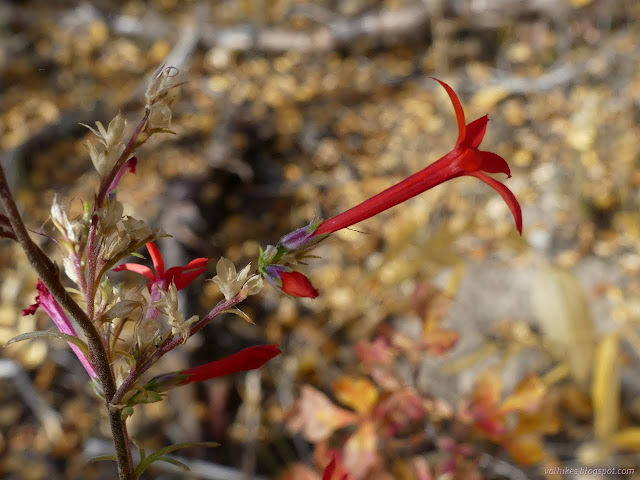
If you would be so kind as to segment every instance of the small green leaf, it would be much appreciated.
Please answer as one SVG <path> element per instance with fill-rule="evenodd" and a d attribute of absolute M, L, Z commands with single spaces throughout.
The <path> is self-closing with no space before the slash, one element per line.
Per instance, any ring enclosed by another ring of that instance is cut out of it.
<path fill-rule="evenodd" d="M 114 455 L 101 455 L 103 456 L 98 456 L 90 459 L 88 463 L 95 463 L 103 461 L 117 461 L 116 456 Z"/>
<path fill-rule="evenodd" d="M 221 313 L 227 313 L 236 315 L 240 317 L 249 323 L 254 324 L 256 323 L 245 313 L 239 309 L 237 308 L 230 308 L 232 309 L 227 309 L 222 311 Z"/>
<path fill-rule="evenodd" d="M 139 443 L 132 439 L 131 438 L 131 442 L 135 445 L 139 452 L 140 453 L 141 461 L 144 461 L 146 457 L 146 451 L 145 449 L 141 447 Z"/>
<path fill-rule="evenodd" d="M 89 351 L 87 346 L 84 341 L 74 336 L 51 330 L 47 330 L 43 331 L 37 331 L 24 333 L 14 337 L 5 343 L 5 346 L 22 341 L 37 338 L 49 338 L 53 337 L 62 339 L 67 341 L 78 347 L 87 358 L 89 358 Z"/>
<path fill-rule="evenodd" d="M 143 255 L 137 252 L 132 252 L 131 255 L 141 259 L 145 259 L 147 258 Z"/>
<path fill-rule="evenodd" d="M 83 296 L 82 292 L 79 290 L 75 288 L 69 287 L 65 287 L 65 290 L 70 293 L 72 293 L 81 297 Z"/>
<path fill-rule="evenodd" d="M 129 408 L 139 404 L 146 404 L 155 403 L 161 401 L 167 395 L 150 390 L 140 389 L 127 401 L 127 408 Z"/>
<path fill-rule="evenodd" d="M 184 468 L 187 466 L 175 460 L 164 456 L 164 455 L 180 449 L 195 447 L 216 447 L 220 445 L 215 442 L 186 442 L 184 443 L 176 444 L 165 447 L 157 451 L 140 461 L 134 472 L 134 479 L 138 479 L 150 464 L 156 461 L 164 461 Z"/>
<path fill-rule="evenodd" d="M 127 406 L 128 407 L 124 407 L 121 412 L 121 416 L 122 420 L 124 420 L 133 415 L 134 411 L 135 410 L 131 407 Z"/>
<path fill-rule="evenodd" d="M 216 442 L 185 442 L 183 443 L 175 444 L 164 447 L 153 454 L 154 455 L 163 455 L 182 449 L 190 448 L 195 447 L 199 447 L 212 448 L 220 446 L 220 444 Z"/>
<path fill-rule="evenodd" d="M 113 353 L 123 357 L 130 366 L 135 366 L 136 362 L 136 361 L 135 357 L 127 352 L 120 350 L 114 350 Z"/>

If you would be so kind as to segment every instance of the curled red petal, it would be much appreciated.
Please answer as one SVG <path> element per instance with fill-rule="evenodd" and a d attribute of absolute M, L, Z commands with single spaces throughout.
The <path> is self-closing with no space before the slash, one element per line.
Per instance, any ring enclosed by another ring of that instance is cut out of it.
<path fill-rule="evenodd" d="M 457 121 L 459 134 L 456 144 L 457 145 L 464 141 L 466 134 L 466 128 L 464 111 L 460 101 L 456 93 L 449 85 L 442 81 L 434 77 L 429 77 L 440 83 L 446 91 L 450 98 L 455 112 Z"/>
<path fill-rule="evenodd" d="M 268 361 L 281 353 L 277 345 L 260 345 L 246 348 L 234 354 L 219 360 L 196 367 L 182 371 L 181 374 L 188 375 L 188 378 L 180 383 L 183 384 L 204 381 L 209 379 L 232 374 L 237 372 L 253 370 L 259 368 Z"/>
<path fill-rule="evenodd" d="M 153 242 L 149 242 L 145 245 L 151 257 L 154 268 L 156 274 L 156 278 L 160 279 L 164 277 L 165 270 L 164 269 L 164 263 L 162 255 L 158 249 Z"/>
<path fill-rule="evenodd" d="M 132 263 L 127 263 L 117 266 L 112 270 L 116 272 L 123 271 L 128 271 L 143 275 L 151 282 L 155 281 L 154 275 L 150 268 L 140 264 Z"/>
<path fill-rule="evenodd" d="M 319 294 L 317 289 L 314 288 L 310 280 L 306 276 L 299 272 L 286 272 L 278 272 L 282 283 L 282 291 L 290 295 L 297 297 L 301 297 L 316 298 Z"/>
<path fill-rule="evenodd" d="M 36 302 L 28 307 L 24 309 L 21 310 L 21 315 L 24 316 L 30 315 L 34 315 L 40 305 L 39 298 L 40 297 L 36 297 Z"/>
<path fill-rule="evenodd" d="M 482 151 L 478 151 L 477 154 L 481 160 L 481 165 L 479 170 L 490 173 L 503 173 L 510 177 L 511 177 L 510 169 L 508 163 L 500 156 L 492 152 Z"/>
<path fill-rule="evenodd" d="M 489 115 L 485 115 L 481 117 L 466 125 L 466 132 L 464 141 L 464 145 L 469 147 L 476 148 L 480 145 L 486 132 L 487 126 L 489 119 Z"/>
<path fill-rule="evenodd" d="M 187 272 L 183 271 L 174 276 L 173 279 L 169 279 L 169 275 L 167 275 L 167 288 L 171 281 L 173 280 L 178 291 L 186 287 L 196 278 L 206 272 L 206 268 L 200 268 Z"/>
<path fill-rule="evenodd" d="M 127 167 L 130 173 L 134 174 L 136 173 L 137 159 L 136 157 L 132 157 L 125 163 L 124 167 Z"/>
<path fill-rule="evenodd" d="M 188 270 L 196 268 L 201 268 L 206 266 L 209 260 L 208 258 L 200 257 L 202 258 L 197 258 L 193 260 L 192 260 L 184 266 L 184 270 Z"/>
<path fill-rule="evenodd" d="M 326 467 L 323 473 L 322 480 L 331 480 L 331 479 L 336 468 L 336 463 L 335 456 L 333 456 L 331 460 L 327 466 Z"/>
<path fill-rule="evenodd" d="M 474 176 L 485 182 L 500 194 L 509 207 L 513 215 L 517 229 L 522 236 L 522 217 L 521 208 L 515 196 L 505 185 L 490 177 L 482 172 L 472 172 L 468 175 Z"/>

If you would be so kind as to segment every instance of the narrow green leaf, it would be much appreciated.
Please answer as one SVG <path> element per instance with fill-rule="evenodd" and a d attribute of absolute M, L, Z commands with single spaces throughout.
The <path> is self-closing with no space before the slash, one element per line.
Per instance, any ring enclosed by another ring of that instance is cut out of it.
<path fill-rule="evenodd" d="M 131 255 L 141 259 L 145 259 L 147 258 L 143 255 L 137 252 L 132 252 Z"/>
<path fill-rule="evenodd" d="M 223 313 L 227 313 L 236 315 L 240 317 L 249 323 L 254 324 L 256 323 L 245 313 L 239 309 L 237 308 L 230 308 L 232 309 L 227 309 L 222 311 L 221 314 Z"/>
<path fill-rule="evenodd" d="M 173 452 L 177 450 L 193 447 L 216 447 L 220 445 L 215 442 L 186 442 L 168 446 L 158 450 L 140 461 L 134 472 L 134 478 L 138 479 L 150 464 L 156 461 L 165 461 L 174 464 L 175 460 L 164 457 L 165 454 Z"/>
<path fill-rule="evenodd" d="M 74 336 L 51 330 L 28 332 L 14 337 L 5 343 L 5 346 L 22 341 L 38 338 L 59 338 L 67 341 L 78 347 L 87 358 L 89 358 L 89 351 L 87 346 L 84 341 Z"/>
<path fill-rule="evenodd" d="M 216 442 L 185 442 L 182 443 L 170 445 L 159 450 L 153 453 L 152 455 L 163 455 L 182 449 L 194 447 L 199 447 L 212 448 L 220 446 L 220 444 Z"/>
<path fill-rule="evenodd" d="M 163 456 L 156 459 L 156 461 L 161 461 L 166 462 L 181 468 L 186 471 L 190 471 L 190 468 L 185 464 L 184 463 L 172 458 Z"/>
<path fill-rule="evenodd" d="M 136 362 L 136 361 L 135 357 L 127 352 L 120 350 L 114 350 L 113 353 L 123 357 L 127 362 L 130 366 L 135 366 Z"/>
<path fill-rule="evenodd" d="M 70 293 L 72 293 L 81 297 L 83 296 L 82 292 L 79 290 L 75 288 L 69 287 L 65 287 L 65 290 Z"/>
<path fill-rule="evenodd" d="M 117 461 L 116 456 L 114 455 L 101 455 L 103 456 L 98 456 L 90 459 L 88 463 L 95 463 L 103 461 Z"/>
<path fill-rule="evenodd" d="M 146 456 L 146 450 L 140 446 L 140 444 L 136 441 L 132 439 L 131 438 L 131 442 L 135 445 L 138 450 L 140 454 L 141 460 L 141 462 L 145 460 Z"/>

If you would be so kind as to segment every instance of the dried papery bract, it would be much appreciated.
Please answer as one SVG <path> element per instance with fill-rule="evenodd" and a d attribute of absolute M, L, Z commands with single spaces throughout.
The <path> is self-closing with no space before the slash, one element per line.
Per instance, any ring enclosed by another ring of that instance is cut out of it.
<path fill-rule="evenodd" d="M 134 129 L 128 133 L 127 122 L 122 114 L 115 115 L 106 128 L 100 121 L 94 126 L 85 125 L 97 139 L 87 141 L 90 158 L 100 178 L 100 185 L 92 204 L 83 201 L 83 213 L 72 219 L 65 204 L 56 197 L 51 208 L 51 219 L 56 231 L 53 240 L 61 246 L 62 258 L 60 263 L 75 286 L 67 290 L 60 282 L 57 268 L 30 238 L 7 186 L 4 171 L 0 167 L 0 195 L 9 215 L 0 215 L 0 237 L 18 240 L 40 276 L 38 303 L 26 309 L 25 314 L 34 314 L 38 304 L 47 311 L 60 330 L 59 337 L 68 340 L 92 380 L 96 391 L 106 402 L 112 429 L 120 478 L 128 480 L 139 474 L 134 472 L 125 420 L 133 411 L 134 404 L 127 405 L 126 401 L 137 394 L 142 375 L 165 354 L 180 345 L 219 315 L 229 311 L 247 317 L 234 306 L 262 289 L 261 275 L 249 275 L 249 265 L 237 274 L 233 265 L 222 260 L 218 282 L 225 296 L 207 315 L 186 317 L 180 308 L 177 291 L 186 287 L 207 270 L 208 258 L 197 258 L 184 265 L 165 269 L 162 256 L 153 242 L 166 234 L 129 214 L 114 195 L 122 177 L 128 172 L 135 173 L 137 162 L 135 151 L 155 133 L 171 133 L 171 115 L 169 92 L 181 84 L 171 82 L 178 69 L 163 66 L 154 75 L 146 92 L 144 114 Z M 184 384 L 234 372 L 257 368 L 280 351 L 269 346 L 266 350 L 256 347 L 185 372 Z M 121 260 L 135 253 L 146 244 L 153 263 L 153 270 L 145 265 L 129 263 L 118 266 L 114 271 L 131 271 L 147 277 L 146 285 L 112 284 L 106 274 Z M 82 328 L 87 340 L 87 345 L 78 339 L 62 305 Z"/>

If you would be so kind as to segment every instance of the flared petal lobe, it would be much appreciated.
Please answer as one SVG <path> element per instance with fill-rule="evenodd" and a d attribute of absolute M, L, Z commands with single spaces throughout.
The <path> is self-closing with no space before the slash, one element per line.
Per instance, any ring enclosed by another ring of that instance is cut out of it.
<path fill-rule="evenodd" d="M 161 253 L 153 242 L 147 242 L 146 247 L 152 260 L 154 271 L 143 265 L 131 263 L 127 263 L 117 266 L 113 270 L 117 272 L 122 271 L 129 271 L 143 275 L 149 280 L 148 287 L 151 292 L 151 284 L 157 284 L 162 290 L 167 291 L 171 282 L 175 283 L 177 290 L 181 290 L 187 286 L 196 278 L 200 275 L 206 272 L 206 266 L 208 262 L 208 258 L 197 258 L 191 261 L 186 266 L 178 266 L 172 267 L 165 271 L 164 261 Z"/>
<path fill-rule="evenodd" d="M 472 148 L 478 148 L 482 141 L 486 132 L 487 126 L 489 119 L 488 115 L 484 115 L 470 123 L 466 127 L 466 132 L 464 141 L 461 143 L 465 146 Z"/>
<path fill-rule="evenodd" d="M 164 276 L 164 263 L 162 255 L 158 248 L 156 247 L 154 242 L 149 242 L 145 245 L 151 257 L 157 280 Z"/>
<path fill-rule="evenodd" d="M 479 170 L 490 173 L 505 173 L 510 179 L 511 175 L 509 166 L 507 163 L 502 157 L 492 152 L 482 151 L 477 151 L 477 154 L 481 160 L 481 164 Z"/>
<path fill-rule="evenodd" d="M 151 269 L 145 266 L 140 264 L 130 263 L 126 263 L 118 266 L 112 270 L 116 272 L 124 271 L 128 271 L 136 273 L 144 276 L 151 282 L 155 281 L 155 277 Z"/>
<path fill-rule="evenodd" d="M 177 289 L 180 290 L 187 286 L 196 278 L 200 275 L 206 272 L 206 266 L 208 262 L 208 258 L 198 258 L 191 261 L 186 266 L 178 266 L 170 268 L 165 272 L 163 282 L 163 289 L 165 289 L 165 284 L 168 288 L 172 281 L 175 283 Z"/>
<path fill-rule="evenodd" d="M 517 230 L 522 236 L 522 217 L 521 208 L 515 196 L 505 185 L 490 177 L 482 172 L 474 172 L 468 174 L 478 178 L 486 183 L 499 193 L 510 209 L 514 218 Z"/>
<path fill-rule="evenodd" d="M 434 77 L 429 77 L 431 78 L 439 83 L 446 91 L 449 96 L 453 106 L 456 116 L 458 127 L 458 137 L 456 145 L 460 145 L 465 139 L 466 135 L 466 126 L 464 110 L 458 97 L 454 90 L 450 86 L 444 82 Z"/>

